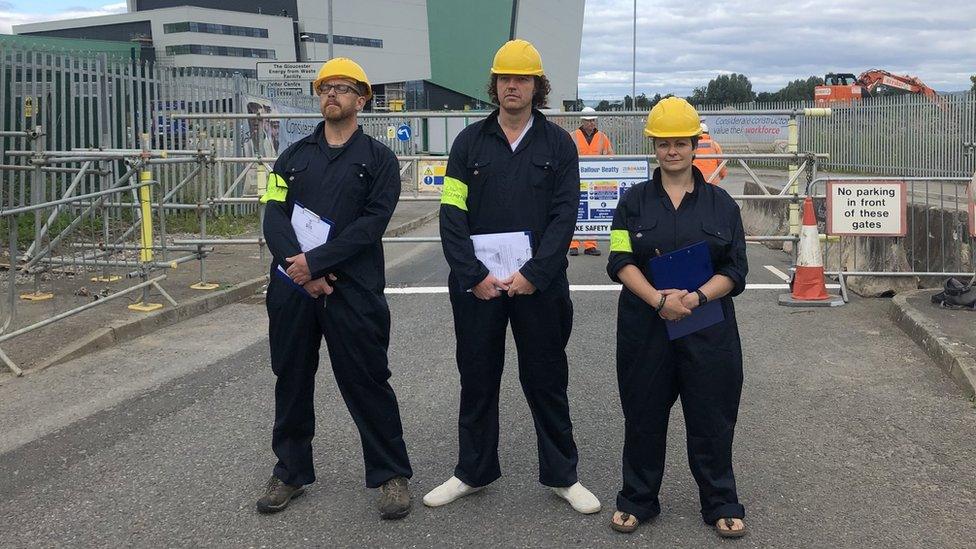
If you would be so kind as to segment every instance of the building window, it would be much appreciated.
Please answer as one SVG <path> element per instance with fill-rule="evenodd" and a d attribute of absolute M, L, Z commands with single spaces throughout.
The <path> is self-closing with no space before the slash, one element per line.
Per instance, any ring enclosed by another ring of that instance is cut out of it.
<path fill-rule="evenodd" d="M 334 44 L 376 48 L 383 48 L 383 39 L 377 39 L 339 35 L 334 35 Z M 311 38 L 305 40 L 309 42 L 328 44 L 328 34 L 314 33 L 307 32 L 302 34 Z"/>
<path fill-rule="evenodd" d="M 187 54 L 222 56 L 227 57 L 237 57 L 271 59 L 276 59 L 276 55 L 275 50 L 224 46 L 204 45 L 190 45 L 166 46 L 166 55 L 189 55 Z"/>
<path fill-rule="evenodd" d="M 164 24 L 164 33 L 174 33 L 187 32 L 216 34 L 232 36 L 240 36 L 258 38 L 268 38 L 268 30 L 263 28 L 248 27 L 228 25 L 212 23 L 194 22 L 178 22 Z"/>
<path fill-rule="evenodd" d="M 233 77 L 235 73 L 239 73 L 244 77 L 253 79 L 257 77 L 257 73 L 256 69 L 250 69 L 236 68 L 232 69 L 209 67 L 195 67 L 181 67 L 181 70 L 186 70 L 197 71 L 194 75 L 209 75 L 223 77 Z"/>

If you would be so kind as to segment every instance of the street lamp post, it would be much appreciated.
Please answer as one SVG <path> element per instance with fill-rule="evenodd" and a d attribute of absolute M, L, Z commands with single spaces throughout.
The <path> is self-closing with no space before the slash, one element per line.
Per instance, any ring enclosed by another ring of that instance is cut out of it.
<path fill-rule="evenodd" d="M 315 37 L 307 33 L 303 33 L 299 35 L 299 39 L 304 42 L 308 42 L 317 43 Z M 306 50 L 306 61 L 311 60 L 311 57 Z"/>
<path fill-rule="evenodd" d="M 334 56 L 334 52 L 333 48 L 334 42 L 333 15 L 333 0 L 328 0 L 328 56 L 330 61 Z"/>
<path fill-rule="evenodd" d="M 328 28 L 327 40 L 328 46 L 328 60 L 334 59 L 334 39 L 333 16 L 333 0 L 328 0 L 327 6 Z M 301 40 L 310 40 L 314 43 L 317 43 L 314 37 L 308 34 L 303 34 L 299 36 Z"/>

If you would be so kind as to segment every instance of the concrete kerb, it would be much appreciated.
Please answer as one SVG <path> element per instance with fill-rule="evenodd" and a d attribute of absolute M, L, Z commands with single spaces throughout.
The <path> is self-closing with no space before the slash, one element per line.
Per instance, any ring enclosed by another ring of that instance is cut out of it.
<path fill-rule="evenodd" d="M 384 237 L 397 237 L 402 235 L 428 223 L 434 219 L 438 218 L 440 209 L 437 207 L 433 211 L 413 219 L 401 224 L 396 227 L 388 229 L 384 235 Z"/>
<path fill-rule="evenodd" d="M 919 290 L 895 295 L 892 299 L 889 314 L 893 321 L 920 346 L 941 369 L 971 397 L 976 395 L 976 354 L 946 335 L 937 323 L 930 320 L 925 315 L 909 302 L 909 298 L 919 295 L 930 297 L 936 290 Z"/>
<path fill-rule="evenodd" d="M 267 283 L 267 274 L 216 292 L 186 301 L 176 307 L 166 308 L 131 321 L 119 321 L 75 341 L 58 353 L 29 371 L 35 372 L 139 337 L 153 332 L 159 329 L 212 311 L 222 306 L 238 302 L 259 292 Z"/>
<path fill-rule="evenodd" d="M 264 275 L 238 284 L 231 287 L 184 302 L 176 307 L 167 308 L 138 319 L 113 323 L 71 343 L 55 355 L 47 359 L 38 366 L 24 373 L 29 374 L 148 334 L 157 330 L 212 311 L 220 307 L 241 301 L 258 293 L 267 285 L 268 277 Z M 433 220 L 439 215 L 439 208 L 387 230 L 384 237 L 393 237 L 400 236 Z"/>

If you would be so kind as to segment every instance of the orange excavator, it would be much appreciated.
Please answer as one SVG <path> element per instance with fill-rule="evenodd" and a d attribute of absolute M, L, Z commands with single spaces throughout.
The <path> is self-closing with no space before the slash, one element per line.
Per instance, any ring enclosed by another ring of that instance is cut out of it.
<path fill-rule="evenodd" d="M 915 76 L 900 76 L 881 69 L 871 69 L 856 77 L 850 73 L 830 73 L 825 76 L 824 85 L 815 87 L 815 104 L 823 106 L 835 106 L 859 101 L 865 97 L 886 96 L 906 94 L 918 94 L 926 96 L 934 102 L 940 103 L 938 94 Z"/>

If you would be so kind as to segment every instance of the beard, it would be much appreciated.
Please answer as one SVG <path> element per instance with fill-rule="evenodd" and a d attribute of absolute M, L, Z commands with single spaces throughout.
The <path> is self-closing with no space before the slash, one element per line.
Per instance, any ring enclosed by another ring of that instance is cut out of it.
<path fill-rule="evenodd" d="M 338 103 L 329 103 L 322 107 L 321 112 L 325 119 L 331 122 L 341 122 L 355 115 L 356 111 L 355 106 L 352 105 L 345 107 Z"/>

